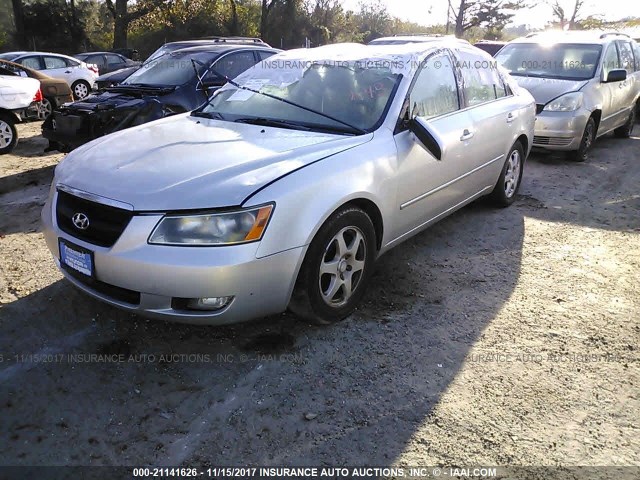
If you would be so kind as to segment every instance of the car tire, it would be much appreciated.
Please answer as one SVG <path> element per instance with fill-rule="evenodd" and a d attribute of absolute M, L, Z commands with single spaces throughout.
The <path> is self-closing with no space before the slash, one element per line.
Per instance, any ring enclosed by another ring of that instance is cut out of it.
<path fill-rule="evenodd" d="M 75 101 L 80 100 L 86 98 L 90 94 L 91 90 L 90 84 L 84 80 L 79 80 L 74 82 L 71 87 L 74 98 Z"/>
<path fill-rule="evenodd" d="M 14 118 L 9 114 L 0 112 L 0 155 L 10 153 L 15 147 L 18 140 L 18 136 Z"/>
<path fill-rule="evenodd" d="M 596 131 L 596 126 L 595 121 L 592 116 L 588 121 L 582 136 L 580 145 L 578 150 L 572 151 L 567 154 L 570 159 L 577 162 L 583 162 L 587 160 L 591 148 L 595 139 Z"/>
<path fill-rule="evenodd" d="M 55 101 L 54 103 L 53 99 L 44 97 L 42 101 L 42 120 L 45 120 L 52 112 L 54 107 Z"/>
<path fill-rule="evenodd" d="M 636 119 L 636 112 L 635 108 L 632 108 L 629 115 L 627 122 L 622 126 L 614 130 L 615 136 L 619 138 L 629 138 L 632 134 L 635 125 Z"/>
<path fill-rule="evenodd" d="M 490 195 L 491 199 L 496 206 L 505 207 L 511 205 L 514 201 L 521 182 L 525 159 L 524 154 L 524 150 L 521 143 L 518 140 L 510 149 L 498 180 L 493 190 Z"/>
<path fill-rule="evenodd" d="M 322 325 L 332 324 L 345 318 L 353 312 L 361 301 L 372 273 L 376 252 L 375 229 L 369 216 L 362 210 L 353 206 L 346 206 L 335 213 L 324 223 L 310 244 L 297 279 L 289 308 L 294 314 L 311 323 Z"/>

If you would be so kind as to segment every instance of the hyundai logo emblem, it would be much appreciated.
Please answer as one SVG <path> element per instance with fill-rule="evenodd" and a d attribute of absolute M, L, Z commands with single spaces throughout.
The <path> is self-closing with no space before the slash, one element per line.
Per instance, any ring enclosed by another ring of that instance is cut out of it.
<path fill-rule="evenodd" d="M 90 221 L 89 223 L 89 219 L 86 214 L 82 213 L 78 212 L 80 213 L 75 213 L 72 218 L 72 221 L 75 227 L 81 230 L 85 230 L 89 227 Z"/>

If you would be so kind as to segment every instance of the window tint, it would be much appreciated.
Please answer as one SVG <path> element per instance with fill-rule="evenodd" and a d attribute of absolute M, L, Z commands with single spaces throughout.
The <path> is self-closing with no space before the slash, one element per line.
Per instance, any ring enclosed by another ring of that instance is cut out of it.
<path fill-rule="evenodd" d="M 614 43 L 612 43 L 607 50 L 604 57 L 603 64 L 604 79 L 606 79 L 608 75 L 609 71 L 620 68 L 620 64 L 616 47 Z"/>
<path fill-rule="evenodd" d="M 231 79 L 233 79 L 256 63 L 254 56 L 252 51 L 244 51 L 242 52 L 237 52 L 227 55 L 216 62 L 214 68 L 219 72 Z"/>
<path fill-rule="evenodd" d="M 626 41 L 619 41 L 618 44 L 620 56 L 621 63 L 621 67 L 628 71 L 626 72 L 629 74 L 633 73 L 635 67 L 634 62 L 634 58 L 632 49 L 630 43 Z"/>
<path fill-rule="evenodd" d="M 257 51 L 260 61 L 264 60 L 274 55 L 275 53 L 276 52 L 262 51 Z"/>
<path fill-rule="evenodd" d="M 458 53 L 460 61 L 459 65 L 463 80 L 463 88 L 468 106 L 473 106 L 504 97 L 506 94 L 504 83 L 498 72 L 497 67 L 493 60 L 484 57 L 461 49 Z"/>
<path fill-rule="evenodd" d="M 419 72 L 409 98 L 410 117 L 418 116 L 426 118 L 430 118 L 452 112 L 459 109 L 458 90 L 451 60 L 447 54 L 437 54 L 428 59 L 425 65 Z"/>
<path fill-rule="evenodd" d="M 52 69 L 65 68 L 67 67 L 67 63 L 64 59 L 57 57 L 49 57 L 45 56 L 44 59 L 45 69 Z"/>
<path fill-rule="evenodd" d="M 105 65 L 104 58 L 102 55 L 93 55 L 86 57 L 84 61 L 89 64 L 94 64 L 100 67 Z"/>
<path fill-rule="evenodd" d="M 109 54 L 106 55 L 107 59 L 107 63 L 111 65 L 115 65 L 124 64 L 125 62 L 122 58 L 117 55 Z"/>
<path fill-rule="evenodd" d="M 24 66 L 30 68 L 38 70 L 42 69 L 42 68 L 39 57 L 35 56 L 31 56 L 33 57 L 26 57 L 22 59 L 19 60 L 19 63 Z"/>

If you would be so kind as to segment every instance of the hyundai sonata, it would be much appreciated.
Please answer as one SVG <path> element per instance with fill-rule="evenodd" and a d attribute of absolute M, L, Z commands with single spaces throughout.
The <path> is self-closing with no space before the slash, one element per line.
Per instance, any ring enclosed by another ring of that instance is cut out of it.
<path fill-rule="evenodd" d="M 445 40 L 422 44 L 375 46 L 344 44 L 284 52 L 262 62 L 232 80 L 195 111 L 143 125 L 93 141 L 68 155 L 57 167 L 51 193 L 42 214 L 46 241 L 65 277 L 82 290 L 110 304 L 149 316 L 195 323 L 224 324 L 282 312 L 288 307 L 301 317 L 319 323 L 330 323 L 348 316 L 362 299 L 377 256 L 479 197 L 490 195 L 496 203 L 505 207 L 514 201 L 533 136 L 535 105 L 531 94 L 519 88 L 489 55 L 467 44 Z"/>

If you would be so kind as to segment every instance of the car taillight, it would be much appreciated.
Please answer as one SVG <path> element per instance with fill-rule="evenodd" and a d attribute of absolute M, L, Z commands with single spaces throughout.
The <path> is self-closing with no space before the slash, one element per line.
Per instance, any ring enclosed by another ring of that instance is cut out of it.
<path fill-rule="evenodd" d="M 99 75 L 99 70 L 97 65 L 95 64 L 87 64 L 87 67 L 96 74 Z"/>
<path fill-rule="evenodd" d="M 41 102 L 43 101 L 43 97 L 41 89 L 40 90 L 39 88 L 34 97 L 33 102 Z"/>

